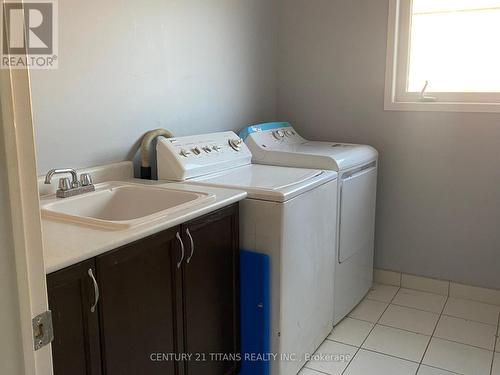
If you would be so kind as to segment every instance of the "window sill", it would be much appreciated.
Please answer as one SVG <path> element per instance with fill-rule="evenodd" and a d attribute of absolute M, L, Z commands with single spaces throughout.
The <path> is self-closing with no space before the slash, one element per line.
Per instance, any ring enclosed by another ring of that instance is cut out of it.
<path fill-rule="evenodd" d="M 478 112 L 493 113 L 500 113 L 500 103 L 468 103 L 464 102 L 460 103 L 454 102 L 398 102 L 391 100 L 385 100 L 384 110 L 388 111 L 413 111 L 444 112 L 470 112 L 474 113 Z"/>

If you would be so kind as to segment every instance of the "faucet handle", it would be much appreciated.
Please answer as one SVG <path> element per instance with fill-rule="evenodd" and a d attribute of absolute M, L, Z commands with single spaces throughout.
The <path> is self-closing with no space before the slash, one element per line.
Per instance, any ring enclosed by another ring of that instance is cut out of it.
<path fill-rule="evenodd" d="M 72 187 L 71 183 L 69 178 L 60 178 L 59 181 L 59 189 L 62 191 L 66 191 L 71 189 Z"/>
<path fill-rule="evenodd" d="M 80 180 L 81 186 L 89 186 L 93 184 L 92 177 L 90 174 L 91 173 L 82 173 L 80 176 Z"/>

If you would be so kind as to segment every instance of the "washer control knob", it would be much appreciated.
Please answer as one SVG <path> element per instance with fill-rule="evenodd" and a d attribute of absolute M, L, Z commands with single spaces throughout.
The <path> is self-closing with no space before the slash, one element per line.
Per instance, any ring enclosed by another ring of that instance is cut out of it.
<path fill-rule="evenodd" d="M 294 135 L 293 131 L 291 130 L 286 130 L 285 132 L 286 136 L 290 137 Z"/>
<path fill-rule="evenodd" d="M 235 139 L 230 139 L 228 142 L 231 147 L 236 151 L 240 151 L 243 142 L 241 138 L 233 138 Z"/>
<path fill-rule="evenodd" d="M 212 150 L 209 146 L 205 146 L 204 148 L 203 146 L 203 150 L 207 153 L 211 153 L 212 151 Z"/>
<path fill-rule="evenodd" d="M 179 153 L 181 156 L 186 157 L 191 154 L 190 152 L 184 149 L 181 149 L 181 151 Z"/>
<path fill-rule="evenodd" d="M 200 155 L 201 153 L 201 149 L 198 147 L 194 147 L 192 150 L 195 155 Z"/>
<path fill-rule="evenodd" d="M 273 132 L 273 134 L 274 138 L 278 140 L 281 140 L 285 135 L 284 131 L 280 129 Z"/>
<path fill-rule="evenodd" d="M 213 147 L 212 145 L 212 150 L 217 151 L 215 152 L 219 152 L 221 149 L 221 147 L 216 145 L 215 145 Z"/>

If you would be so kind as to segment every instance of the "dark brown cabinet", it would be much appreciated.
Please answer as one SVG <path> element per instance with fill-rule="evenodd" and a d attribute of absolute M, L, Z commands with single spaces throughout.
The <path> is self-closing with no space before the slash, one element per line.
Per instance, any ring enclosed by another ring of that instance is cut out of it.
<path fill-rule="evenodd" d="M 103 365 L 105 374 L 135 374 L 162 375 L 175 374 L 175 365 L 173 361 L 155 362 L 151 360 L 152 353 L 175 353 L 179 348 L 175 334 L 175 314 L 176 298 L 174 258 L 176 227 L 147 239 L 133 243 L 97 258 L 97 271 L 101 293 L 100 306 Z"/>
<path fill-rule="evenodd" d="M 90 375 L 101 375 L 101 363 L 98 306 L 91 312 L 91 308 L 95 303 L 96 297 L 93 278 L 96 272 L 94 258 L 49 275 L 47 279 L 49 305 L 52 312 L 54 335 L 54 340 L 52 344 L 54 374 Z"/>
<path fill-rule="evenodd" d="M 54 316 L 54 333 L 53 354 L 55 375 L 101 375 L 227 375 L 238 374 L 238 362 L 230 357 L 239 352 L 239 274 L 238 205 L 233 205 L 192 221 L 122 247 L 82 263 L 48 276 L 49 304 Z M 87 272 L 91 269 L 98 285 L 99 301 L 94 314 L 90 311 L 96 296 L 93 280 Z M 181 354 L 188 354 L 183 360 L 179 360 Z"/>
<path fill-rule="evenodd" d="M 222 210 L 210 216 L 201 218 L 182 226 L 182 231 L 189 250 L 182 274 L 183 295 L 184 353 L 199 353 L 199 360 L 192 360 L 187 362 L 186 374 L 193 375 L 220 375 L 236 373 L 238 364 L 229 357 L 223 358 L 219 355 L 239 353 L 239 304 L 238 295 L 239 265 L 238 238 L 234 233 L 238 233 L 238 219 L 232 210 L 226 211 Z"/>

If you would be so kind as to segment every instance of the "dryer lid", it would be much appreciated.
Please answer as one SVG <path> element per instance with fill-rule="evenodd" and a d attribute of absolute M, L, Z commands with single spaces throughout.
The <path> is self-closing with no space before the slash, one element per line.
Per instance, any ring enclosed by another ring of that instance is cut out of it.
<path fill-rule="evenodd" d="M 294 153 L 305 158 L 312 156 L 319 156 L 333 160 L 324 160 L 324 162 L 316 166 L 318 168 L 341 170 L 345 170 L 376 159 L 378 154 L 371 146 L 354 144 L 350 144 L 330 142 L 308 141 L 302 143 L 285 145 L 276 149 L 284 151 Z M 334 165 L 338 166 L 335 169 Z"/>
<path fill-rule="evenodd" d="M 353 144 L 330 142 L 310 141 L 303 138 L 287 123 L 274 123 L 272 124 L 254 125 L 241 132 L 245 137 L 245 142 L 253 154 L 252 160 L 257 163 L 305 168 L 313 168 L 333 170 L 337 171 L 349 169 L 358 166 L 377 160 L 379 154 L 373 147 L 366 145 Z"/>

